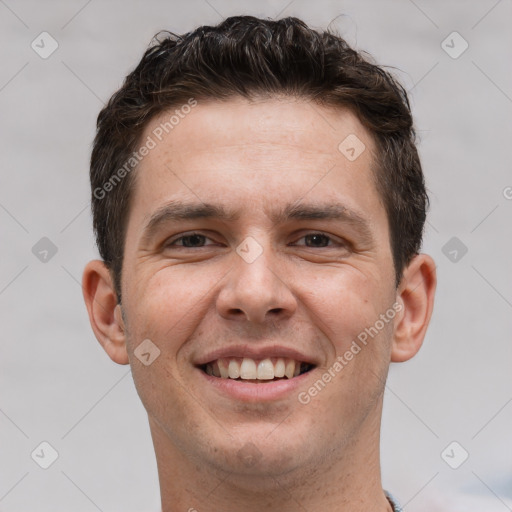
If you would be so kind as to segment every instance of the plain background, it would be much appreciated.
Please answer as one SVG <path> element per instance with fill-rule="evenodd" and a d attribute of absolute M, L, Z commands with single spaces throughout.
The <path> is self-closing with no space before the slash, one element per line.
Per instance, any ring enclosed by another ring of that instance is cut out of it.
<path fill-rule="evenodd" d="M 155 33 L 164 28 L 181 34 L 203 24 L 216 24 L 229 15 L 250 14 L 267 17 L 298 16 L 319 30 L 329 25 L 359 49 L 367 50 L 380 63 L 392 67 L 409 92 L 419 137 L 419 146 L 432 204 L 423 247 L 438 264 L 439 284 L 433 320 L 423 347 L 414 361 L 391 365 L 382 424 L 382 465 L 384 486 L 398 497 L 407 512 L 502 512 L 512 509 L 512 382 L 510 369 L 512 360 L 512 236 L 511 116 L 512 112 L 512 4 L 510 0 L 454 1 L 397 0 L 393 1 L 268 0 L 259 2 L 212 0 L 123 2 L 94 0 L 50 1 L 0 0 L 0 79 L 1 173 L 0 204 L 1 247 L 0 296 L 1 331 L 0 380 L 0 505 L 1 511 L 158 511 L 160 502 L 156 464 L 145 411 L 134 387 L 129 367 L 114 364 L 93 337 L 79 285 L 84 264 L 97 256 L 90 218 L 88 162 L 97 113 L 138 61 Z M 48 469 L 41 469 L 30 455 L 45 440 L 60 454 Z M 45 30 L 58 42 L 58 49 L 45 60 L 30 47 Z M 49 238 L 58 251 L 44 263 L 33 248 L 43 236 Z M 446 464 L 458 465 L 467 451 L 470 457 L 456 470 Z"/>

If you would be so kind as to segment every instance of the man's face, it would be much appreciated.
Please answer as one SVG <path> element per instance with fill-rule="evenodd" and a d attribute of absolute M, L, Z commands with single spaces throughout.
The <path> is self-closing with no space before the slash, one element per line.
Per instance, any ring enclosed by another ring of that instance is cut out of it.
<path fill-rule="evenodd" d="M 360 432 L 378 432 L 384 383 L 390 359 L 393 321 L 386 322 L 351 359 L 337 365 L 357 337 L 389 311 L 397 299 L 387 217 L 370 167 L 375 146 L 371 137 L 352 113 L 292 99 L 274 99 L 250 103 L 240 98 L 224 102 L 200 103 L 159 142 L 152 133 L 170 114 L 151 120 L 141 141 L 149 135 L 158 142 L 137 168 L 126 239 L 122 280 L 122 294 L 128 353 L 137 390 L 148 413 L 153 435 L 168 449 L 202 465 L 253 475 L 282 475 L 299 467 L 318 467 L 319 463 L 349 452 Z M 168 214 L 147 229 L 151 217 L 178 202 L 203 208 L 208 203 L 233 214 L 233 218 L 201 217 L 179 220 Z M 147 367 L 133 353 L 147 338 L 160 350 L 160 355 Z M 367 147 L 353 162 L 350 147 L 342 153 L 337 146 L 352 133 Z M 250 380 L 215 377 L 221 369 L 235 373 L 245 357 L 240 371 Z M 290 376 L 269 381 L 271 372 L 282 374 L 282 358 Z M 333 211 L 338 206 L 339 216 L 312 215 L 313 210 Z M 263 361 L 258 382 L 251 372 Z M 298 371 L 313 368 L 293 378 L 293 360 Z"/>

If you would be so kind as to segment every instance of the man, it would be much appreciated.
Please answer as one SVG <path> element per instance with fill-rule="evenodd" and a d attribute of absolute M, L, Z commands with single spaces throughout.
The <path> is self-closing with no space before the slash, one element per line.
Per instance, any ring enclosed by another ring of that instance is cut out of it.
<path fill-rule="evenodd" d="M 216 27 L 205 26 L 182 36 L 169 35 L 152 46 L 100 114 L 91 161 L 92 208 L 101 261 L 89 262 L 83 276 L 84 296 L 94 334 L 114 362 L 131 365 L 136 389 L 147 411 L 157 460 L 163 512 L 199 512 L 316 511 L 385 512 L 400 507 L 381 485 L 379 442 L 383 394 L 390 362 L 405 362 L 420 350 L 432 311 L 436 281 L 434 261 L 420 250 L 427 201 L 406 92 L 392 77 L 333 34 L 316 32 L 295 17 L 272 21 L 243 16 L 229 18 Z"/>

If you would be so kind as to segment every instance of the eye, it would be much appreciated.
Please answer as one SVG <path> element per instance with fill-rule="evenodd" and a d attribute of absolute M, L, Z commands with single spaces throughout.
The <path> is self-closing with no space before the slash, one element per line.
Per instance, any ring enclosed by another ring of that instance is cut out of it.
<path fill-rule="evenodd" d="M 205 241 L 210 239 L 207 237 L 199 233 L 190 233 L 176 238 L 165 243 L 165 247 L 175 247 L 196 248 L 205 246 Z M 176 243 L 180 241 L 182 243 Z"/>
<path fill-rule="evenodd" d="M 329 246 L 329 242 L 333 242 L 333 239 L 329 236 L 323 233 L 319 232 L 320 233 L 311 233 L 304 236 L 299 239 L 300 240 L 304 239 L 306 243 L 304 244 L 296 244 L 299 245 L 304 245 L 308 247 L 317 248 L 321 248 Z M 336 242 L 340 245 L 344 245 L 340 242 Z"/>
<path fill-rule="evenodd" d="M 164 244 L 165 247 L 200 248 L 216 244 L 212 240 L 205 235 L 193 232 L 188 234 L 183 234 L 180 236 L 170 240 Z M 330 236 L 320 232 L 315 233 L 310 233 L 303 236 L 298 240 L 304 240 L 306 243 L 295 243 L 294 245 L 304 246 L 310 248 L 319 248 L 332 247 L 336 245 L 343 246 L 347 245 L 340 241 L 336 241 Z M 206 240 L 210 240 L 213 244 L 207 244 Z"/>

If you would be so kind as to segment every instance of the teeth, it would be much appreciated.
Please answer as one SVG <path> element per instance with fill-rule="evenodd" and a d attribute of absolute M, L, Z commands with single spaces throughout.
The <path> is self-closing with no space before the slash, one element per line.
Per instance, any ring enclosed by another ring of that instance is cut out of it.
<path fill-rule="evenodd" d="M 258 364 L 257 371 L 257 379 L 262 380 L 273 380 L 275 372 L 273 362 L 269 359 L 264 359 Z"/>
<path fill-rule="evenodd" d="M 274 377 L 276 377 L 280 378 L 285 376 L 285 362 L 283 358 L 279 358 L 276 362 L 274 369 Z"/>
<path fill-rule="evenodd" d="M 257 368 L 254 359 L 244 358 L 241 365 L 240 370 L 240 378 L 247 380 L 252 379 L 257 379 Z"/>
<path fill-rule="evenodd" d="M 295 361 L 293 360 L 289 360 L 286 362 L 285 371 L 285 376 L 290 379 L 291 378 L 294 376 L 295 370 Z"/>
<path fill-rule="evenodd" d="M 228 364 L 227 364 L 226 360 L 220 359 L 217 362 L 219 369 L 221 378 L 228 378 L 229 376 Z"/>
<path fill-rule="evenodd" d="M 234 379 L 239 378 L 240 376 L 240 367 L 239 363 L 235 360 L 231 360 L 229 363 L 228 370 L 228 374 L 229 378 Z"/>
<path fill-rule="evenodd" d="M 205 370 L 208 375 L 222 378 L 269 381 L 275 378 L 281 378 L 285 377 L 289 379 L 300 375 L 302 363 L 294 360 L 282 358 L 267 358 L 259 361 L 249 358 L 223 358 L 215 361 L 206 365 Z"/>

